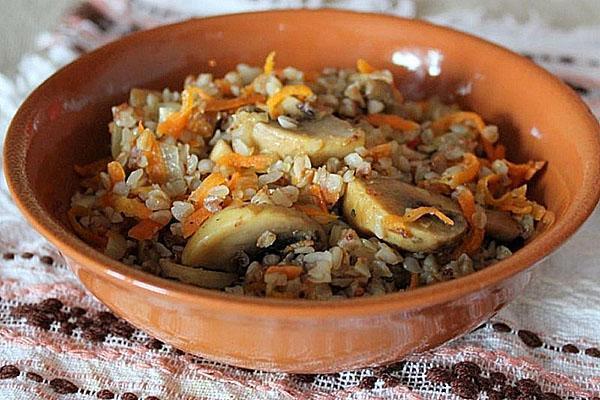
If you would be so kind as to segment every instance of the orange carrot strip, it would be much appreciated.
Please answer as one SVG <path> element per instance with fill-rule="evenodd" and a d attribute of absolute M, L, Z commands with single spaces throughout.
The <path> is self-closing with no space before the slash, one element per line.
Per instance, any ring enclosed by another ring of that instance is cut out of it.
<path fill-rule="evenodd" d="M 266 103 L 270 114 L 272 118 L 276 118 L 282 114 L 281 104 L 286 98 L 290 96 L 294 96 L 303 99 L 312 96 L 313 94 L 312 90 L 306 85 L 299 84 L 297 85 L 287 85 L 282 88 L 268 99 Z"/>
<path fill-rule="evenodd" d="M 508 166 L 508 176 L 511 180 L 511 187 L 518 187 L 523 183 L 529 180 L 540 170 L 544 167 L 546 161 L 530 161 L 526 163 L 522 164 L 517 164 L 504 160 L 504 161 Z"/>
<path fill-rule="evenodd" d="M 241 172 L 239 171 L 234 172 L 231 177 L 227 185 L 231 191 L 238 190 L 244 190 L 250 188 L 257 188 L 258 184 L 258 177 L 256 173 L 251 170 Z"/>
<path fill-rule="evenodd" d="M 260 155 L 245 156 L 235 153 L 228 153 L 217 160 L 217 165 L 223 165 L 237 169 L 242 168 L 253 168 L 260 172 L 265 172 L 268 168 L 274 161 L 273 157 L 266 155 Z"/>
<path fill-rule="evenodd" d="M 154 235 L 160 231 L 164 225 L 155 221 L 151 219 L 143 219 L 134 226 L 128 231 L 128 236 L 135 239 L 140 240 L 147 240 L 151 239 Z"/>
<path fill-rule="evenodd" d="M 448 217 L 441 211 L 434 207 L 419 207 L 408 211 L 402 216 L 404 221 L 409 222 L 407 223 L 413 222 L 419 219 L 423 216 L 427 215 L 431 215 L 436 217 L 441 220 L 444 224 L 452 226 L 454 225 L 454 221 Z"/>
<path fill-rule="evenodd" d="M 107 169 L 108 173 L 111 179 L 111 182 L 113 186 L 118 182 L 121 182 L 125 180 L 125 172 L 122 165 L 117 161 L 113 161 L 109 163 L 108 162 Z"/>
<path fill-rule="evenodd" d="M 515 214 L 527 214 L 532 212 L 536 203 L 527 199 L 526 194 L 527 186 L 523 185 L 517 188 L 507 192 L 499 198 L 495 198 L 489 190 L 489 183 L 498 182 L 502 176 L 491 174 L 479 180 L 477 186 L 478 192 L 483 194 L 485 203 L 504 211 L 509 211 Z"/>
<path fill-rule="evenodd" d="M 189 200 L 201 206 L 204 199 L 208 194 L 211 189 L 219 185 L 226 183 L 228 181 L 220 172 L 216 172 L 209 175 L 201 182 L 200 186 L 193 191 L 189 196 Z"/>
<path fill-rule="evenodd" d="M 152 211 L 146 207 L 144 203 L 137 199 L 131 199 L 121 196 L 114 195 L 110 197 L 110 203 L 115 210 L 123 213 L 128 217 L 134 217 L 140 219 L 148 219 L 152 213 Z"/>
<path fill-rule="evenodd" d="M 470 234 L 459 248 L 457 253 L 464 253 L 472 255 L 478 251 L 484 238 L 485 233 L 484 230 L 477 227 L 474 222 L 474 215 L 476 211 L 475 200 L 472 193 L 469 189 L 461 190 L 457 198 L 458 202 L 465 217 L 471 228 Z"/>
<path fill-rule="evenodd" d="M 390 114 L 380 114 L 369 114 L 366 119 L 369 123 L 377 127 L 384 125 L 389 125 L 391 128 L 405 132 L 413 131 L 419 129 L 420 125 L 414 121 L 408 120 L 396 115 Z"/>
<path fill-rule="evenodd" d="M 188 121 L 190 112 L 188 111 L 176 111 L 169 115 L 164 121 L 159 123 L 157 128 L 157 132 L 163 135 L 167 135 L 172 136 L 178 138 L 186 126 Z"/>
<path fill-rule="evenodd" d="M 436 217 L 444 223 L 448 225 L 454 225 L 454 221 L 439 210 L 433 207 L 419 207 L 415 209 L 407 211 L 404 215 L 389 215 L 384 218 L 383 223 L 385 228 L 393 232 L 398 233 L 405 237 L 409 237 L 412 236 L 408 224 L 416 221 L 425 215 L 431 215 Z"/>
<path fill-rule="evenodd" d="M 300 276 L 303 272 L 303 268 L 299 266 L 295 265 L 273 265 L 266 268 L 265 274 L 278 273 L 285 274 L 288 280 L 294 279 Z"/>
<path fill-rule="evenodd" d="M 406 225 L 406 222 L 402 216 L 396 215 L 387 215 L 383 220 L 383 224 L 386 229 L 396 233 L 400 234 L 404 237 L 411 237 L 412 235 L 410 231 Z"/>
<path fill-rule="evenodd" d="M 191 115 L 194 105 L 194 95 L 205 101 L 208 101 L 214 98 L 198 87 L 187 87 L 182 93 L 182 105 L 180 110 L 174 112 L 168 116 L 166 120 L 158 124 L 157 131 L 159 134 L 168 135 L 178 138 L 185 128 Z"/>
<path fill-rule="evenodd" d="M 479 172 L 480 167 L 480 163 L 477 157 L 471 153 L 465 153 L 463 157 L 463 161 L 464 169 L 460 172 L 454 175 L 450 180 L 448 184 L 453 189 L 463 184 L 471 181 L 476 178 Z"/>
<path fill-rule="evenodd" d="M 356 63 L 356 68 L 359 73 L 368 74 L 373 72 L 377 70 L 376 69 L 368 63 L 365 59 L 359 58 Z"/>
<path fill-rule="evenodd" d="M 271 51 L 268 55 L 265 60 L 263 71 L 264 71 L 264 74 L 268 75 L 272 73 L 274 71 L 275 65 L 275 61 L 276 53 L 275 51 Z"/>
<path fill-rule="evenodd" d="M 482 119 L 479 115 L 473 112 L 460 111 L 458 112 L 452 113 L 439 118 L 432 123 L 431 127 L 435 135 L 444 134 L 449 128 L 452 124 L 461 123 L 467 121 L 471 121 L 474 123 L 475 127 L 479 133 L 485 128 L 485 124 Z"/>
<path fill-rule="evenodd" d="M 314 185 L 314 184 L 310 186 L 309 190 L 316 202 L 316 204 L 322 211 L 326 212 L 328 211 L 327 204 L 324 195 L 320 186 L 318 185 Z"/>
<path fill-rule="evenodd" d="M 216 111 L 220 111 L 231 110 L 236 109 L 243 106 L 248 105 L 260 103 L 264 103 L 265 97 L 259 94 L 254 94 L 246 97 L 241 97 L 230 99 L 216 99 L 208 100 L 204 108 L 205 112 Z"/>
<path fill-rule="evenodd" d="M 185 219 L 182 223 L 182 229 L 183 237 L 187 238 L 193 235 L 200 227 L 212 214 L 212 213 L 202 206 L 195 211 Z"/>
<path fill-rule="evenodd" d="M 159 144 L 154 135 L 150 130 L 144 130 L 142 134 L 145 135 L 145 139 L 148 141 L 149 150 L 143 152 L 148 161 L 148 165 L 146 169 L 150 179 L 154 183 L 164 183 L 167 179 L 168 173 Z"/>

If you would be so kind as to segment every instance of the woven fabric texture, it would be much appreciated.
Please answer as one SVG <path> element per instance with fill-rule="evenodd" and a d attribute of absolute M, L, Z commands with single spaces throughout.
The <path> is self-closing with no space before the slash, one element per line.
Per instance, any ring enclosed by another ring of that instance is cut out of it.
<path fill-rule="evenodd" d="M 59 253 L 26 223 L 14 205 L 3 181 L 0 190 L 0 399 L 215 399 L 342 398 L 365 399 L 409 399 L 500 398 L 550 398 L 591 399 L 600 397 L 600 213 L 596 212 L 578 233 L 556 253 L 534 269 L 531 285 L 523 295 L 473 332 L 426 353 L 410 356 L 389 367 L 311 376 L 243 370 L 187 354 L 148 336 L 111 314 L 81 286 L 64 263 Z M 91 0 L 65 17 L 56 31 L 39 36 L 39 52 L 25 56 L 15 77 L 0 76 L 0 132 L 4 132 L 14 112 L 29 92 L 56 69 L 83 53 L 129 32 L 195 15 L 277 7 L 319 7 L 321 1 L 224 1 L 205 9 L 178 1 L 166 10 L 158 0 Z M 490 20 L 479 10 L 467 13 L 430 16 L 431 21 L 478 34 L 526 55 L 560 77 L 583 97 L 595 114 L 600 117 L 600 26 L 556 32 L 535 17 L 524 23 L 509 18 Z M 416 8 L 411 0 L 374 2 L 341 1 L 333 5 L 411 16 Z"/>

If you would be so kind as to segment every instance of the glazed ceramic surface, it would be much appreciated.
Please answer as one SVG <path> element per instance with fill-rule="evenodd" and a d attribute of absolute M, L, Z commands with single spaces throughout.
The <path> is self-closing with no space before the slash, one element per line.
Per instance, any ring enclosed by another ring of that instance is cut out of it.
<path fill-rule="evenodd" d="M 87 55 L 59 71 L 30 96 L 14 118 L 5 143 L 5 172 L 16 202 L 33 225 L 58 247 L 84 285 L 113 311 L 150 334 L 185 351 L 243 367 L 292 372 L 328 372 L 391 362 L 410 352 L 432 348 L 475 327 L 520 293 L 529 281 L 531 267 L 563 243 L 591 213 L 599 197 L 600 157 L 599 130 L 596 120 L 571 90 L 528 60 L 492 44 L 458 32 L 420 22 L 378 15 L 325 10 L 321 11 L 284 11 L 235 15 L 196 20 L 135 34 Z M 270 50 L 277 50 L 279 65 L 293 65 L 304 70 L 319 70 L 325 66 L 351 67 L 360 56 L 373 65 L 393 71 L 403 93 L 415 99 L 438 93 L 482 114 L 485 120 L 498 125 L 510 158 L 519 161 L 532 159 L 548 161 L 548 166 L 531 187 L 534 197 L 556 213 L 556 223 L 511 257 L 484 270 L 459 279 L 407 292 L 379 297 L 328 302 L 237 297 L 162 279 L 120 264 L 86 245 L 69 229 L 65 216 L 71 196 L 78 186 L 72 165 L 86 163 L 109 154 L 110 106 L 126 101 L 131 87 L 179 88 L 186 75 L 209 71 L 219 76 L 240 62 L 260 65 Z"/>

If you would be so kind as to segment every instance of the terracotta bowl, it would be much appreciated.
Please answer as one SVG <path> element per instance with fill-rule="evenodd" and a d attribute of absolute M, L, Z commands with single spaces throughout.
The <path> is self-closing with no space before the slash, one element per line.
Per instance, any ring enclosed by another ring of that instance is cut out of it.
<path fill-rule="evenodd" d="M 12 121 L 5 144 L 5 173 L 14 198 L 29 221 L 60 250 L 81 282 L 114 312 L 150 334 L 185 351 L 246 368 L 307 373 L 336 371 L 392 362 L 411 352 L 423 351 L 472 330 L 524 290 L 533 266 L 566 241 L 591 213 L 600 195 L 600 130 L 594 117 L 569 87 L 523 57 L 472 36 L 426 23 L 385 16 L 326 10 L 320 11 L 281 11 L 205 18 L 137 33 L 83 56 L 51 77 L 27 99 Z M 189 286 L 141 272 L 108 258 L 79 239 L 66 224 L 65 212 L 78 183 L 72 165 L 89 162 L 109 154 L 107 123 L 111 120 L 110 106 L 126 101 L 130 87 L 180 88 L 186 75 L 208 70 L 219 76 L 241 61 L 260 65 L 270 50 L 277 50 L 279 65 L 293 65 L 306 70 L 318 70 L 325 66 L 353 66 L 359 56 L 380 67 L 390 68 L 405 93 L 412 97 L 438 93 L 482 114 L 486 120 L 498 125 L 510 158 L 520 161 L 532 159 L 549 161 L 546 170 L 532 185 L 533 196 L 556 213 L 556 223 L 511 257 L 484 270 L 459 279 L 407 292 L 378 297 L 329 302 L 245 298 Z"/>

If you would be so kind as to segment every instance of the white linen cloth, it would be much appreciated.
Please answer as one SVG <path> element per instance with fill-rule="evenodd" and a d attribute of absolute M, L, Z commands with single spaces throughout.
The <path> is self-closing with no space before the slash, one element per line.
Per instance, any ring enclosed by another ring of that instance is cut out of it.
<path fill-rule="evenodd" d="M 506 307 L 481 329 L 424 354 L 410 356 L 384 373 L 370 369 L 307 377 L 242 370 L 177 352 L 168 346 L 155 343 L 142 332 L 136 330 L 128 340 L 111 334 L 102 342 L 91 341 L 79 328 L 69 334 L 61 333 L 57 322 L 47 330 L 33 327 L 10 313 L 16 306 L 55 297 L 61 299 L 66 307 L 84 307 L 90 313 L 105 310 L 78 282 L 62 261 L 59 254 L 25 222 L 14 205 L 3 180 L 0 189 L 0 367 L 7 365 L 18 367 L 18 376 L 0 379 L 0 399 L 96 399 L 100 390 L 109 390 L 124 399 L 157 397 L 161 399 L 274 398 L 456 398 L 448 385 L 434 383 L 426 378 L 426 371 L 433 366 L 450 366 L 457 361 L 470 360 L 481 366 L 485 374 L 496 371 L 503 372 L 511 382 L 526 378 L 534 379 L 543 389 L 567 398 L 593 398 L 600 395 L 600 236 L 600 215 L 598 210 L 571 240 L 535 269 L 531 284 L 523 295 Z M 135 26 L 143 28 L 192 16 L 281 7 L 319 7 L 323 5 L 391 13 L 406 16 L 414 16 L 415 4 L 410 0 L 387 1 L 298 1 L 224 0 L 213 2 L 171 1 L 168 10 L 160 0 L 92 0 L 82 9 L 66 17 L 57 30 L 40 36 L 38 52 L 25 56 L 19 65 L 19 73 L 11 78 L 0 74 L 0 132 L 4 133 L 13 114 L 28 93 L 58 68 L 76 57 L 79 49 L 89 50 L 128 32 Z M 600 25 L 566 31 L 554 30 L 535 17 L 521 23 L 511 18 L 488 19 L 481 10 L 426 17 L 431 21 L 476 34 L 529 56 L 576 88 L 596 115 L 600 116 Z M 59 394 L 66 390 L 56 378 L 67 380 L 76 386 L 74 394 Z M 37 373 L 43 379 L 37 382 L 27 372 Z M 0 368 L 0 377 L 14 375 Z"/>

